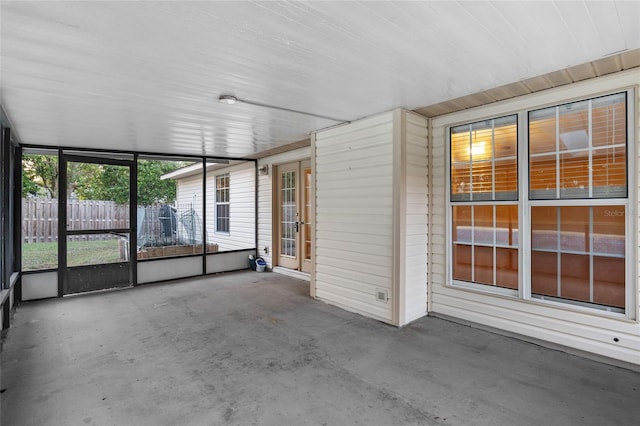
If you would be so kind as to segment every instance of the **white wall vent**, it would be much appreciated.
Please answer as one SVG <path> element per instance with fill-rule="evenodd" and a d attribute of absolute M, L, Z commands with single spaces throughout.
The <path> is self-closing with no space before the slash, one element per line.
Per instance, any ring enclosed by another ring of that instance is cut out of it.
<path fill-rule="evenodd" d="M 376 289 L 376 300 L 380 302 L 387 303 L 388 301 L 388 290 L 384 289 Z"/>

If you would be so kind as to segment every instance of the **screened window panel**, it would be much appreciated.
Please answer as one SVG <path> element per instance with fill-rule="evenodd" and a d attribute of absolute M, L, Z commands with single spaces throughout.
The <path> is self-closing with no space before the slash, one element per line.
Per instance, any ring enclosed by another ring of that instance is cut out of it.
<path fill-rule="evenodd" d="M 452 201 L 469 201 L 471 198 L 471 163 L 458 163 L 453 165 L 451 171 L 452 192 L 451 197 Z"/>
<path fill-rule="evenodd" d="M 215 190 L 216 196 L 216 227 L 215 232 L 222 233 L 230 233 L 230 174 L 225 174 L 216 176 L 216 186 Z"/>
<path fill-rule="evenodd" d="M 502 246 L 517 247 L 519 243 L 518 238 L 518 205 L 497 205 L 495 208 L 496 222 L 495 227 L 496 231 L 496 244 Z"/>
<path fill-rule="evenodd" d="M 593 206 L 593 251 L 598 254 L 620 257 L 624 258 L 625 254 L 625 211 L 623 206 Z"/>
<path fill-rule="evenodd" d="M 493 245 L 494 241 L 494 219 L 493 217 L 494 205 L 478 205 L 473 207 L 473 215 L 474 219 L 473 224 L 473 240 L 474 244 L 478 244 Z"/>
<path fill-rule="evenodd" d="M 216 206 L 216 231 L 223 233 L 229 233 L 229 219 L 230 221 L 229 212 L 229 204 L 220 204 Z"/>
<path fill-rule="evenodd" d="M 472 243 L 472 223 L 471 219 L 472 209 L 470 205 L 462 205 L 460 206 L 454 206 L 452 210 L 453 216 L 453 241 L 461 243 Z"/>
<path fill-rule="evenodd" d="M 456 280 L 470 282 L 472 281 L 472 245 L 454 244 L 453 249 L 453 279 Z"/>
<path fill-rule="evenodd" d="M 514 289 L 518 289 L 518 250 L 515 248 L 502 248 L 498 247 L 496 250 L 496 286 Z"/>
<path fill-rule="evenodd" d="M 626 149 L 623 145 L 622 147 L 597 149 L 593 151 L 592 169 L 593 189 L 593 194 L 594 198 L 612 198 L 627 197 L 627 162 Z"/>
<path fill-rule="evenodd" d="M 451 152 L 451 201 L 474 201 L 513 200 L 517 199 L 517 181 L 518 177 L 517 148 L 517 115 L 503 117 L 454 127 L 450 130 Z"/>
<path fill-rule="evenodd" d="M 530 196 L 534 199 L 553 199 L 557 198 L 557 176 L 556 155 L 545 155 L 543 156 L 532 157 L 530 161 Z"/>
<path fill-rule="evenodd" d="M 555 108 L 549 108 L 546 109 L 529 112 L 529 151 L 530 155 L 553 153 L 557 152 L 557 121 Z"/>
<path fill-rule="evenodd" d="M 568 206 L 566 207 L 559 207 L 560 215 L 560 249 L 564 252 L 573 252 L 584 253 L 590 251 L 590 228 L 591 224 L 590 215 L 590 208 L 582 206 Z"/>
<path fill-rule="evenodd" d="M 453 278 L 457 280 L 513 289 L 518 289 L 518 205 L 472 204 L 474 205 L 452 205 L 453 255 Z"/>
<path fill-rule="evenodd" d="M 494 176 L 495 200 L 501 200 L 505 201 L 512 200 L 517 197 L 517 191 L 518 179 L 517 170 L 518 164 L 516 158 L 509 158 L 495 162 Z"/>
<path fill-rule="evenodd" d="M 531 292 L 534 294 L 554 297 L 558 295 L 558 253 L 554 252 L 548 252 L 532 250 L 531 257 Z"/>
<path fill-rule="evenodd" d="M 494 260 L 492 247 L 474 246 L 474 274 L 473 281 L 480 284 L 493 285 L 494 281 L 493 274 L 493 270 Z"/>
<path fill-rule="evenodd" d="M 558 244 L 558 211 L 556 206 L 545 206 L 543 207 L 536 207 L 531 210 L 531 244 L 532 250 L 557 250 Z"/>
<path fill-rule="evenodd" d="M 579 151 L 568 153 L 560 154 L 560 198 L 589 198 L 589 151 Z"/>
<path fill-rule="evenodd" d="M 594 281 L 593 279 L 594 290 L 593 301 L 597 304 L 616 307 L 624 309 L 625 305 L 625 259 L 599 256 L 594 256 Z"/>
<path fill-rule="evenodd" d="M 576 102 L 529 112 L 529 141 L 530 199 L 581 199 L 627 197 L 626 118 L 626 94 L 620 93 L 590 100 Z"/>
<path fill-rule="evenodd" d="M 626 97 L 624 93 L 603 97 L 592 100 L 592 123 L 593 146 L 598 147 L 618 145 L 625 145 L 627 137 L 626 130 Z"/>
<path fill-rule="evenodd" d="M 608 205 L 604 206 L 537 206 L 532 208 L 532 223 L 531 284 L 532 294 L 554 297 L 588 303 L 624 308 L 625 298 L 625 238 L 626 230 L 624 205 Z"/>

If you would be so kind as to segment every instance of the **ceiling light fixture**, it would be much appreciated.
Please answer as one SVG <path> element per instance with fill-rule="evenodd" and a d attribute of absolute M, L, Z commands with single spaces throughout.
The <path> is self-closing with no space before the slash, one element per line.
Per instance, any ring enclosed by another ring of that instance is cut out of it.
<path fill-rule="evenodd" d="M 350 121 L 348 120 L 339 119 L 322 115 L 291 109 L 267 104 L 240 99 L 235 96 L 231 95 L 219 95 L 219 102 L 229 105 L 237 103 L 242 103 L 262 107 L 274 109 L 282 111 L 305 115 L 341 123 L 350 123 Z"/>
<path fill-rule="evenodd" d="M 238 100 L 235 96 L 229 95 L 220 95 L 219 100 L 222 103 L 230 105 L 235 104 Z"/>

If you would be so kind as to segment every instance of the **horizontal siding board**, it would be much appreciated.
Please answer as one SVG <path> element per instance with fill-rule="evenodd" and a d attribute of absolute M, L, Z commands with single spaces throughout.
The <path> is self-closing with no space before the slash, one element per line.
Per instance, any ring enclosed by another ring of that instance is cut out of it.
<path fill-rule="evenodd" d="M 392 252 L 393 188 L 393 114 L 388 113 L 317 133 L 316 138 L 316 270 L 315 275 L 316 297 L 347 309 L 390 322 L 392 318 L 391 304 L 381 304 L 375 300 L 376 288 L 391 288 L 393 271 L 389 258 Z"/>
<path fill-rule="evenodd" d="M 388 307 L 384 308 L 365 303 L 361 303 L 360 301 L 348 298 L 338 293 L 327 291 L 322 288 L 316 290 L 316 297 L 321 300 L 341 308 L 347 311 L 356 313 L 382 321 L 387 322 L 389 317 L 391 317 L 391 300 L 387 304 Z"/>
<path fill-rule="evenodd" d="M 428 244 L 428 149 L 428 120 L 421 116 L 411 113 L 405 113 L 405 140 L 400 142 L 405 143 L 404 188 L 400 188 L 404 194 L 404 230 L 404 259 L 399 260 L 403 262 L 404 274 L 404 287 L 401 295 L 405 300 L 403 308 L 404 312 L 400 312 L 401 323 L 407 323 L 427 314 Z"/>

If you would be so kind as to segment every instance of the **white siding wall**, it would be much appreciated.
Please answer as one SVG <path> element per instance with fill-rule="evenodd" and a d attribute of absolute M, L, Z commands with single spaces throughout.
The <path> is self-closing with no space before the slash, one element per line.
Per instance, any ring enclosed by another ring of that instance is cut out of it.
<path fill-rule="evenodd" d="M 313 282 L 315 297 L 352 311 L 400 326 L 427 314 L 428 184 L 428 119 L 400 109 L 319 133 L 315 140 L 316 199 L 316 261 Z M 388 301 L 381 301 L 375 296 L 379 291 L 387 291 Z"/>
<path fill-rule="evenodd" d="M 318 133 L 315 141 L 316 177 L 316 245 L 315 285 L 316 297 L 346 309 L 387 322 L 392 322 L 394 265 L 393 222 L 394 209 L 393 188 L 394 173 L 393 166 L 393 113 L 387 113 Z M 386 290 L 390 299 L 387 303 L 375 300 L 377 290 Z"/>
<path fill-rule="evenodd" d="M 405 176 L 404 193 L 406 197 L 405 204 L 404 242 L 405 250 L 404 259 L 400 259 L 404 264 L 404 289 L 401 288 L 405 301 L 404 306 L 400 311 L 400 325 L 405 324 L 423 316 L 427 314 L 427 281 L 428 265 L 427 250 L 428 228 L 428 155 L 427 143 L 428 139 L 428 120 L 422 116 L 411 113 L 406 113 L 404 132 L 405 156 L 404 172 Z"/>
<path fill-rule="evenodd" d="M 247 162 L 225 168 L 207 172 L 207 234 L 210 242 L 217 243 L 220 251 L 238 250 L 255 247 L 255 198 L 254 194 L 255 178 L 254 162 Z M 215 233 L 215 177 L 229 172 L 230 178 L 230 234 Z M 199 194 L 196 198 L 201 200 L 202 186 L 201 175 L 177 179 L 177 200 L 179 204 L 192 202 L 193 194 Z M 201 202 L 198 208 L 202 208 Z"/>
<path fill-rule="evenodd" d="M 431 219 L 431 270 L 432 311 L 577 349 L 635 364 L 640 364 L 640 326 L 638 322 L 638 296 L 633 311 L 633 320 L 612 317 L 599 313 L 566 306 L 560 306 L 491 295 L 474 291 L 446 287 L 447 277 L 447 252 L 449 248 L 446 235 L 446 189 L 447 184 L 445 146 L 447 125 L 471 122 L 475 120 L 498 116 L 517 111 L 565 102 L 572 99 L 594 96 L 604 92 L 640 85 L 640 74 L 635 70 L 535 94 L 442 117 L 433 120 Z M 633 225 L 638 227 L 638 204 L 640 189 L 636 188 L 635 201 L 630 207 L 629 215 L 634 215 Z M 640 180 L 638 173 L 638 157 L 630 161 L 630 176 L 637 176 L 636 185 Z M 636 146 L 636 156 L 639 152 L 638 141 L 640 129 L 636 129 L 635 140 L 628 143 Z M 632 267 L 638 264 L 638 249 L 632 253 L 634 260 L 629 259 Z M 636 92 L 635 107 L 636 116 L 640 111 L 640 106 Z M 635 243 L 638 248 L 639 236 Z M 636 127 L 640 121 L 638 115 Z"/>
<path fill-rule="evenodd" d="M 258 255 L 262 257 L 267 262 L 268 268 L 273 268 L 273 262 L 272 256 L 273 246 L 273 166 L 296 161 L 306 160 L 310 158 L 311 152 L 311 147 L 306 147 L 263 158 L 258 161 L 258 167 L 268 166 L 269 170 L 269 175 L 258 175 Z"/>
<path fill-rule="evenodd" d="M 202 174 L 202 169 L 200 169 L 199 174 L 192 176 L 176 180 L 176 201 L 180 209 L 181 208 L 187 208 L 187 206 L 191 205 L 201 221 L 203 217 L 202 207 L 203 209 Z M 201 238 L 199 235 L 196 240 L 200 242 Z M 180 212 L 178 212 L 178 221 L 179 217 Z"/>
<path fill-rule="evenodd" d="M 249 162 L 207 173 L 207 224 L 208 236 L 211 241 L 218 244 L 221 251 L 236 250 L 251 248 L 255 248 L 255 166 L 253 162 Z M 215 176 L 230 173 L 230 234 L 215 233 Z"/>

